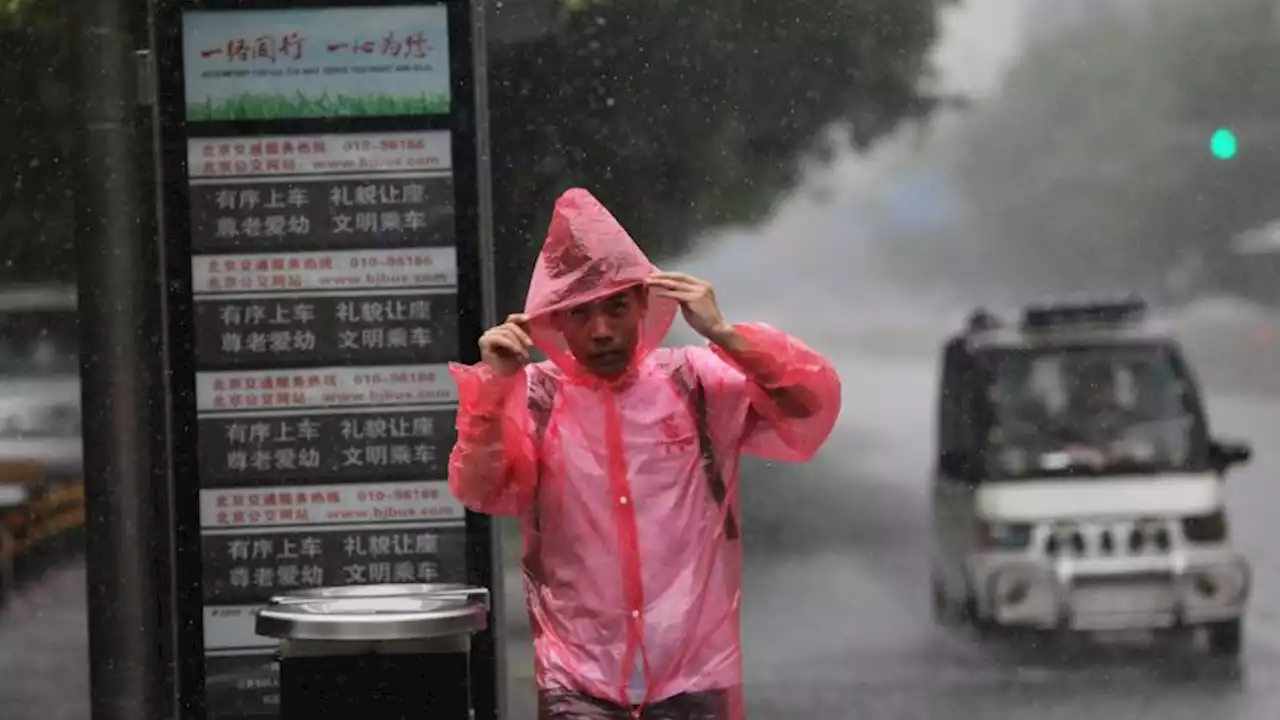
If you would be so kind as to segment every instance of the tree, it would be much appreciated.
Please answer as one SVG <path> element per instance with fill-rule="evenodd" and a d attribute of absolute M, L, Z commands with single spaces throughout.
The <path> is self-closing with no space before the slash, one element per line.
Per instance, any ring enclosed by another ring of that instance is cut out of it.
<path fill-rule="evenodd" d="M 793 184 L 799 156 L 824 150 L 816 141 L 831 123 L 848 123 L 857 146 L 865 148 L 905 119 L 927 115 L 936 102 L 917 91 L 927 71 L 926 53 L 936 37 L 936 9 L 947 0 L 808 0 L 792 4 L 773 0 L 711 0 L 695 3 L 672 0 L 599 0 L 576 3 L 557 33 L 531 44 L 495 49 L 492 96 L 498 245 L 503 252 L 504 305 L 520 306 L 528 267 L 539 246 L 555 195 L 574 184 L 588 187 L 610 206 L 648 252 L 659 260 L 680 252 L 700 230 L 728 223 L 748 223 L 768 215 L 780 194 Z"/>
<path fill-rule="evenodd" d="M 936 37 L 936 8 L 951 0 L 711 0 L 695 3 L 673 0 L 563 0 L 563 19 L 552 32 L 529 42 L 490 48 L 491 122 L 496 224 L 505 302 L 520 305 L 528 267 L 538 248 L 554 197 L 565 188 L 583 184 L 599 195 L 657 259 L 677 253 L 701 230 L 718 224 L 750 222 L 766 215 L 795 178 L 796 161 L 804 153 L 824 150 L 817 142 L 824 126 L 849 123 L 855 143 L 864 148 L 904 119 L 926 115 L 935 102 L 917 90 L 927 73 L 926 52 Z M 14 184 L 0 188 L 0 224 L 11 267 L 28 276 L 35 268 L 65 273 L 44 260 L 69 256 L 70 229 L 58 219 L 69 217 L 60 169 L 68 120 L 63 105 L 67 90 L 58 80 L 63 51 L 57 4 L 44 0 L 11 0 L 1 12 L 0 37 L 12 54 L 3 78 L 8 101 L 0 111 L 0 158 L 13 173 Z"/>
<path fill-rule="evenodd" d="M 1280 97 L 1274 92 L 1273 69 L 1280 64 L 1280 43 L 1271 0 L 1224 0 L 1210 4 L 1174 0 L 1142 23 L 1131 25 L 1102 20 L 1028 52 L 1012 70 L 998 99 L 971 117 L 952 172 L 978 219 L 974 229 L 989 250 L 987 263 L 1009 277 L 1020 277 L 1028 290 L 1100 289 L 1132 284 L 1159 293 L 1165 274 L 1190 252 L 1219 263 L 1206 269 L 1223 280 L 1224 266 L 1217 261 L 1229 237 L 1276 215 L 1277 207 L 1270 197 L 1280 165 L 1280 134 L 1267 128 L 1280 111 Z M 1213 157 L 1208 144 L 1216 126 L 1239 124 L 1242 151 L 1228 163 Z"/>
<path fill-rule="evenodd" d="M 0 69 L 0 84 L 6 100 L 0 104 L 0 165 L 7 180 L 0 185 L 0 281 L 57 278 L 68 279 L 73 274 L 71 208 L 65 168 L 70 139 L 70 122 L 67 87 L 63 79 L 67 52 L 55 5 L 37 0 L 10 0 L 0 11 L 0 46 L 4 46 L 6 61 Z"/>

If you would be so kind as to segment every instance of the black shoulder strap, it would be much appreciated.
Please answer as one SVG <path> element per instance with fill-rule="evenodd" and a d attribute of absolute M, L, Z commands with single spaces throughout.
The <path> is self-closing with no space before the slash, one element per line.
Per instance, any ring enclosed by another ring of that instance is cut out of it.
<path fill-rule="evenodd" d="M 549 374 L 537 369 L 533 366 L 529 366 L 527 373 L 528 380 L 527 397 L 527 405 L 534 425 L 535 439 L 540 442 L 545 433 L 555 402 L 558 385 Z"/>
<path fill-rule="evenodd" d="M 688 366 L 684 371 L 675 373 L 674 378 L 683 397 L 692 397 L 696 426 L 699 437 L 700 451 L 704 472 L 708 482 L 711 495 L 718 505 L 724 506 L 727 495 L 727 490 L 716 455 L 709 428 L 708 411 L 704 387 L 694 368 Z M 739 530 L 733 508 L 729 507 L 726 512 L 724 523 L 725 538 L 729 540 L 738 540 Z M 693 389 L 688 388 L 689 380 L 685 372 L 693 375 Z"/>
<path fill-rule="evenodd" d="M 534 441 L 539 450 L 536 469 L 534 492 L 534 501 L 530 509 L 530 521 L 536 537 L 531 541 L 537 543 L 536 534 L 541 530 L 541 517 L 538 499 L 540 488 L 541 465 L 540 448 L 554 407 L 558 385 L 550 376 L 531 365 L 527 371 L 528 382 L 526 403 L 534 426 Z"/>
<path fill-rule="evenodd" d="M 703 385 L 692 367 L 685 367 L 672 374 L 681 398 L 691 398 L 699 440 L 702 463 L 712 497 L 718 505 L 722 506 L 726 503 L 727 490 L 716 455 L 709 428 L 707 403 Z M 541 443 L 546 431 L 554 405 L 558 386 L 547 374 L 532 370 L 529 375 L 528 405 L 534 425 L 536 442 Z M 739 539 L 739 529 L 733 509 L 729 508 L 726 513 L 724 527 L 726 539 L 735 540 Z M 533 510 L 533 523 L 535 530 L 541 526 L 536 501 Z M 693 388 L 690 387 L 689 373 L 693 375 Z"/>

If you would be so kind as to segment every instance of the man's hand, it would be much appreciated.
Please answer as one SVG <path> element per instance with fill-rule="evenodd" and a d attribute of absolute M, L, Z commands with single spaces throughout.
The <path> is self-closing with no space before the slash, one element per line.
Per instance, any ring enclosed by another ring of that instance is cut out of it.
<path fill-rule="evenodd" d="M 715 343 L 719 343 L 733 335 L 733 328 L 724 318 L 717 305 L 714 290 L 710 283 L 682 273 L 666 272 L 657 272 L 647 278 L 646 284 L 655 295 L 672 299 L 680 303 L 684 318 L 693 330 L 703 337 Z"/>
<path fill-rule="evenodd" d="M 479 343 L 481 358 L 493 371 L 503 376 L 511 376 L 530 361 L 530 349 L 533 343 L 525 328 L 528 317 L 522 314 L 508 315 L 506 322 L 490 329 L 481 336 Z"/>
<path fill-rule="evenodd" d="M 814 415 L 811 408 L 819 406 L 797 389 L 789 387 L 774 387 L 777 365 L 771 359 L 752 352 L 747 342 L 723 316 L 718 307 L 712 286 L 707 282 L 682 273 L 657 272 L 647 278 L 646 284 L 654 294 L 680 301 L 684 318 L 693 329 L 733 358 L 753 382 L 757 382 L 776 403 L 784 415 L 794 418 L 806 418 Z"/>

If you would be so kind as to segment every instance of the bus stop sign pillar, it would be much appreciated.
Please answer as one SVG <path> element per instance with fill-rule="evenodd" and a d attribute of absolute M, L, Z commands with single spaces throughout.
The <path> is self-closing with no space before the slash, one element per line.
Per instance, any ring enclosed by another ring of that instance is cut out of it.
<path fill-rule="evenodd" d="M 279 640 L 280 720 L 404 720 L 415 718 L 438 720 L 466 720 L 471 717 L 470 678 L 470 648 L 472 635 L 485 629 L 490 602 L 487 589 L 458 585 L 368 585 L 319 589 L 278 597 L 257 613 L 256 634 Z"/>

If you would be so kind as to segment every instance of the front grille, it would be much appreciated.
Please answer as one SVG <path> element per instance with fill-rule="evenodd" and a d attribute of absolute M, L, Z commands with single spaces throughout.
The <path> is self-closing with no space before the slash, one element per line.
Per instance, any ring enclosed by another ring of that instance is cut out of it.
<path fill-rule="evenodd" d="M 1111 557 L 1142 556 L 1167 553 L 1171 550 L 1173 543 L 1172 534 L 1165 524 L 1157 522 L 1124 522 L 1126 523 L 1067 525 L 1050 529 L 1042 538 L 1040 546 L 1046 556 L 1051 558 L 1068 557 Z"/>

